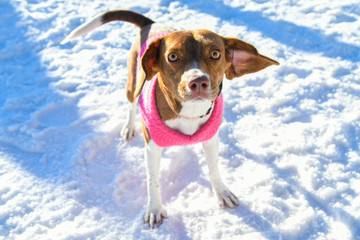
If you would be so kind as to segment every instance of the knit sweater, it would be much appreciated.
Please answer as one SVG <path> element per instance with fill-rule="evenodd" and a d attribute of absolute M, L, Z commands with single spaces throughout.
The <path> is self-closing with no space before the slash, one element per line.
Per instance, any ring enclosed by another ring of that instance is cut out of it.
<path fill-rule="evenodd" d="M 141 115 L 148 130 L 151 138 L 158 146 L 163 147 L 186 145 L 193 144 L 209 140 L 216 134 L 222 121 L 223 107 L 223 98 L 221 93 L 215 101 L 214 108 L 210 117 L 206 123 L 195 133 L 192 135 L 186 135 L 167 126 L 162 120 L 158 112 L 156 104 L 155 90 L 158 79 L 158 75 L 155 75 L 153 79 L 145 82 L 142 92 L 139 98 L 139 106 Z M 162 34 L 159 36 L 154 36 L 148 39 L 144 44 L 138 58 L 138 63 L 147 47 L 153 40 L 167 34 Z"/>

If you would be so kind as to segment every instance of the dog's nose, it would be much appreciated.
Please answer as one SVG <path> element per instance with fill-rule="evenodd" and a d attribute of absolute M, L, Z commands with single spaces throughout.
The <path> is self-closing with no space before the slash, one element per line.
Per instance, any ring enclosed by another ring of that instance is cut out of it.
<path fill-rule="evenodd" d="M 197 92 L 198 93 L 207 91 L 209 87 L 209 79 L 205 76 L 201 76 L 203 77 L 194 78 L 196 79 L 191 80 L 188 84 L 189 89 L 193 92 Z"/>

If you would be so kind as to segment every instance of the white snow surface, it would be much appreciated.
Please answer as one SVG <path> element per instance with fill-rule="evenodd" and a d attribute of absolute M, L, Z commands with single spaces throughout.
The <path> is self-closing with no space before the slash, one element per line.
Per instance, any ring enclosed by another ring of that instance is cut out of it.
<path fill-rule="evenodd" d="M 360 239 L 360 2 L 351 0 L 304 0 L 300 1 L 224 0 L 177 1 L 157 0 L 86 1 L 44 0 L 0 0 L 0 239 L 246 239 Z M 220 132 L 221 139 L 219 168 L 225 183 L 239 197 L 240 205 L 237 209 L 220 209 L 211 188 L 207 167 L 201 145 L 168 148 L 164 151 L 161 166 L 161 179 L 163 203 L 169 215 L 161 227 L 153 230 L 142 222 L 147 196 L 140 117 L 137 117 L 136 136 L 128 142 L 122 140 L 119 133 L 126 120 L 128 107 L 124 89 L 127 76 L 126 59 L 132 41 L 138 30 L 134 25 L 119 22 L 107 24 L 84 36 L 63 45 L 59 44 L 70 32 L 84 22 L 105 11 L 115 9 L 128 9 L 139 12 L 158 22 L 166 23 L 180 29 L 208 29 L 225 36 L 238 37 L 256 46 L 260 53 L 281 62 L 281 66 L 273 66 L 261 72 L 224 82 L 224 117 Z"/>

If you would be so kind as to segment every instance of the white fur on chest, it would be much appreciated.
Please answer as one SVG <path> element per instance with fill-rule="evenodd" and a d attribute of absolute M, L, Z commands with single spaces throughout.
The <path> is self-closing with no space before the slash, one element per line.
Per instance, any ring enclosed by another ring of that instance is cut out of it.
<path fill-rule="evenodd" d="M 210 118 L 211 114 L 205 115 L 210 108 L 213 102 L 209 100 L 194 100 L 196 101 L 182 102 L 182 108 L 179 114 L 180 117 L 176 119 L 170 120 L 165 121 L 165 124 L 169 127 L 184 134 L 188 135 L 192 135 L 198 131 L 207 121 Z M 204 116 L 201 119 L 200 116 Z M 211 113 L 212 111 L 214 109 L 211 109 Z"/>

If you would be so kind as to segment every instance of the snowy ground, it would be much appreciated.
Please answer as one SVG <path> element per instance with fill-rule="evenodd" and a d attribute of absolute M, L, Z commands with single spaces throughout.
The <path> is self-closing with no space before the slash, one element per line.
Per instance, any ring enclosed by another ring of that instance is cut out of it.
<path fill-rule="evenodd" d="M 350 0 L 334 1 L 278 1 L 243 0 L 159 1 L 122 0 L 118 1 L 0 0 L 0 239 L 342 239 L 360 239 L 360 2 Z M 125 121 L 127 108 L 124 89 L 127 74 L 126 59 L 131 42 L 137 30 L 133 25 L 121 23 L 111 23 L 81 38 L 63 46 L 59 44 L 68 33 L 84 21 L 104 11 L 114 9 L 131 9 L 180 29 L 207 28 L 225 36 L 238 37 L 256 46 L 261 53 L 279 61 L 282 65 L 232 81 L 224 81 L 225 114 L 221 130 L 220 170 L 225 182 L 239 198 L 240 206 L 233 210 L 219 209 L 208 179 L 208 173 L 201 145 L 169 148 L 162 154 L 161 177 L 163 201 L 169 217 L 159 229 L 151 230 L 141 222 L 147 199 L 140 121 L 137 126 L 138 134 L 129 142 L 124 142 L 118 135 Z"/>

